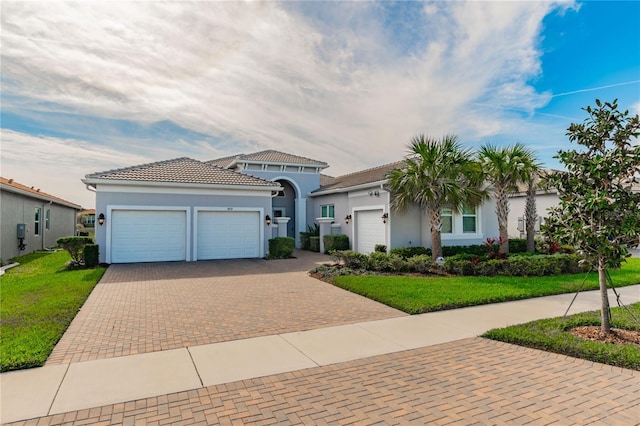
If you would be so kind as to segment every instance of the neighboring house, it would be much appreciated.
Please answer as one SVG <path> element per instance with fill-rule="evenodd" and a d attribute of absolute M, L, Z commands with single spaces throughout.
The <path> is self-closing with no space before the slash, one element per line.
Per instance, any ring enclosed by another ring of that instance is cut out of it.
<path fill-rule="evenodd" d="M 0 259 L 7 260 L 17 256 L 55 246 L 57 238 L 75 235 L 76 215 L 81 206 L 52 195 L 43 192 L 39 189 L 18 183 L 13 180 L 0 177 L 0 218 L 1 228 Z"/>
<path fill-rule="evenodd" d="M 87 210 L 83 210 L 79 211 L 77 216 L 78 218 L 78 224 L 79 224 L 85 227 L 94 227 L 95 225 L 95 209 L 85 209 Z"/>
<path fill-rule="evenodd" d="M 315 223 L 320 223 L 323 233 L 343 233 L 348 235 L 353 249 L 367 253 L 373 251 L 377 243 L 388 247 L 423 246 L 430 247 L 430 228 L 425 214 L 415 206 L 402 214 L 389 211 L 389 192 L 385 189 L 386 173 L 403 163 L 398 162 L 338 177 L 332 177 L 320 174 L 329 164 L 304 157 L 269 150 L 251 154 L 242 154 L 205 162 L 183 158 L 87 175 L 82 181 L 95 189 L 97 218 L 104 217 L 104 225 L 95 225 L 96 242 L 100 245 L 100 261 L 110 263 L 247 258 L 258 258 L 267 255 L 268 239 L 278 235 L 291 236 L 299 243 L 299 234 Z M 494 201 L 490 201 L 475 209 L 467 209 L 462 213 L 445 210 L 443 241 L 445 245 L 480 244 L 488 237 L 496 237 L 498 232 Z"/>

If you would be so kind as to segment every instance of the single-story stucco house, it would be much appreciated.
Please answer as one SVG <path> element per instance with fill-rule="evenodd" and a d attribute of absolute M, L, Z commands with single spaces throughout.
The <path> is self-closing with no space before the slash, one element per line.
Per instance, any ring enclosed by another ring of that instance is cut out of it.
<path fill-rule="evenodd" d="M 265 257 L 269 239 L 277 235 L 294 237 L 298 245 L 300 233 L 315 224 L 320 224 L 321 234 L 332 233 L 348 234 L 352 249 L 366 253 L 372 252 L 377 243 L 389 247 L 430 246 L 430 228 L 425 214 L 415 206 L 402 214 L 389 210 L 390 194 L 385 188 L 385 175 L 403 163 L 398 162 L 338 177 L 325 176 L 322 172 L 329 165 L 324 162 L 272 150 L 250 154 L 242 154 L 204 162 L 186 158 L 181 158 L 85 175 L 83 182 L 96 192 L 96 219 L 95 238 L 100 247 L 100 262 L 112 263 L 198 260 Z M 491 200 L 476 208 L 466 209 L 461 213 L 445 209 L 443 245 L 481 244 L 486 238 L 498 236 L 495 201 Z"/>
<path fill-rule="evenodd" d="M 56 246 L 56 240 L 61 237 L 75 235 L 76 215 L 81 206 L 71 202 L 46 193 L 35 187 L 30 187 L 19 183 L 14 180 L 0 177 L 0 216 L 1 230 L 0 259 L 5 261 L 24 254 Z"/>

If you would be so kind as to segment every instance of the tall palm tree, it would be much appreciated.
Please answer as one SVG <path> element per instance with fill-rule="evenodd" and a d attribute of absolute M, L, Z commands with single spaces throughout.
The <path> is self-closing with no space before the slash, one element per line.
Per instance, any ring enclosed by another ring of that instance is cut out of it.
<path fill-rule="evenodd" d="M 446 135 L 440 140 L 421 135 L 412 139 L 409 145 L 409 154 L 405 161 L 405 166 L 391 171 L 387 176 L 388 184 L 391 194 L 390 206 L 392 210 L 400 212 L 406 210 L 410 204 L 415 203 L 427 212 L 431 225 L 432 255 L 433 259 L 442 256 L 441 230 L 442 224 L 441 211 L 444 206 L 459 211 L 466 205 L 475 207 L 488 197 L 488 193 L 481 188 L 482 178 L 478 164 L 474 161 L 472 150 L 462 148 L 455 135 Z"/>
<path fill-rule="evenodd" d="M 517 143 L 512 146 L 498 147 L 488 144 L 481 147 L 478 156 L 486 180 L 493 185 L 496 204 L 496 212 L 498 221 L 500 241 L 500 253 L 509 254 L 508 233 L 509 194 L 516 192 L 518 183 L 527 183 L 529 187 L 527 194 L 527 203 L 535 202 L 535 190 L 533 186 L 533 177 L 541 167 L 534 153 L 522 144 Z M 529 204 L 529 216 L 536 214 Z M 535 221 L 528 217 L 528 225 L 533 226 Z"/>

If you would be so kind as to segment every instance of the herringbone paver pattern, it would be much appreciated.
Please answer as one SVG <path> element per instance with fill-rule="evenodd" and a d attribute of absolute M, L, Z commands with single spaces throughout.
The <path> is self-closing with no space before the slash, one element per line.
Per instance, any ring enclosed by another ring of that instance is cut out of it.
<path fill-rule="evenodd" d="M 27 425 L 84 424 L 165 425 L 255 424 L 260 425 L 317 424 L 360 425 L 383 424 L 486 425 L 640 425 L 640 372 L 622 369 L 479 338 L 473 338 L 435 346 L 217 386 L 41 418 L 15 424 Z"/>
<path fill-rule="evenodd" d="M 326 261 L 329 257 L 301 251 L 298 259 L 265 261 L 261 260 L 248 260 L 120 265 L 111 265 L 48 359 L 48 365 L 123 356 L 310 329 L 400 316 L 404 313 L 309 277 L 307 273 L 318 261 Z"/>

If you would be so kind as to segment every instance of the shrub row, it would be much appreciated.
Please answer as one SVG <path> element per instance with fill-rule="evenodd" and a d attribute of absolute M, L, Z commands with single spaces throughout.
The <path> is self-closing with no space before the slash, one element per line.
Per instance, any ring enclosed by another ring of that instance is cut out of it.
<path fill-rule="evenodd" d="M 295 246 L 295 242 L 294 238 L 286 237 L 277 237 L 269 240 L 269 253 L 268 257 L 271 259 L 285 259 L 291 257 Z"/>
<path fill-rule="evenodd" d="M 329 234 L 323 236 L 323 241 L 324 245 L 325 253 L 328 253 L 335 250 L 349 250 L 349 239 L 347 235 L 343 234 Z"/>
<path fill-rule="evenodd" d="M 377 252 L 367 255 L 350 250 L 330 252 L 337 263 L 341 263 L 350 270 L 357 271 L 398 272 L 409 272 L 425 274 L 440 274 L 444 272 L 457 275 L 486 276 L 504 275 L 509 276 L 533 276 L 554 275 L 564 273 L 576 273 L 584 271 L 580 256 L 567 254 L 523 256 L 515 256 L 511 258 L 502 260 L 495 259 L 483 260 L 472 254 L 463 254 L 446 259 L 444 265 L 440 266 L 426 254 L 417 255 L 406 259 L 396 253 L 388 254 Z"/>
<path fill-rule="evenodd" d="M 581 272 L 585 270 L 581 262 L 582 258 L 580 256 L 572 254 L 557 254 L 553 255 L 514 256 L 507 259 L 498 259 L 480 260 L 479 258 L 471 259 L 463 258 L 467 256 L 455 256 L 445 259 L 444 267 L 447 272 L 452 274 L 466 276 L 493 276 L 497 275 L 516 276 L 538 276 L 555 275 L 565 273 L 571 274 Z"/>

